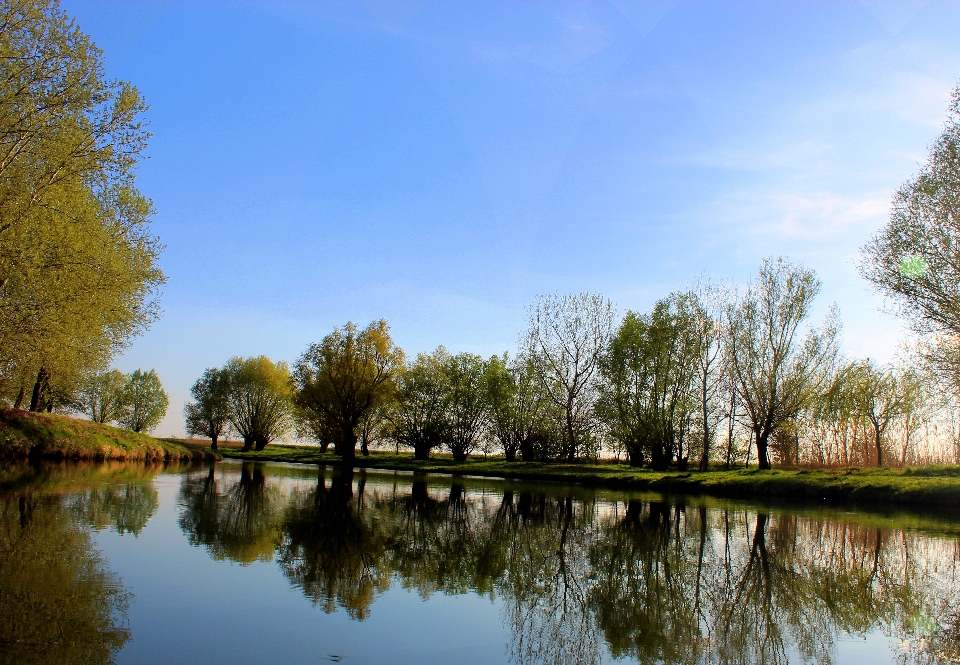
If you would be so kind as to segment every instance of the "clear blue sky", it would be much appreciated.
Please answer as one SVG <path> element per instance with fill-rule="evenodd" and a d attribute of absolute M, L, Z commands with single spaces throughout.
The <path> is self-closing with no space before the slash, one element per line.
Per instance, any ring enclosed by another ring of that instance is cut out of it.
<path fill-rule="evenodd" d="M 151 104 L 148 118 L 153 136 L 138 184 L 156 204 L 155 230 L 166 244 L 164 317 L 117 362 L 120 369 L 156 368 L 172 398 L 160 433 L 182 432 L 182 405 L 201 370 L 242 354 L 291 360 L 337 325 L 385 317 L 408 354 L 438 346 L 489 354 L 515 348 L 527 301 L 544 292 L 600 291 L 624 309 L 646 310 L 655 299 L 703 274 L 742 283 L 766 256 L 784 254 L 816 270 L 823 281 L 821 311 L 834 301 L 841 309 L 847 353 L 889 359 L 902 335 L 897 320 L 877 312 L 883 303 L 857 275 L 858 247 L 885 222 L 892 192 L 916 171 L 943 120 L 950 90 L 960 81 L 960 3 L 911 1 L 714 3 L 616 0 L 590 3 L 361 1 L 177 2 L 64 0 L 63 6 L 104 51 L 109 75 L 133 81 Z"/>

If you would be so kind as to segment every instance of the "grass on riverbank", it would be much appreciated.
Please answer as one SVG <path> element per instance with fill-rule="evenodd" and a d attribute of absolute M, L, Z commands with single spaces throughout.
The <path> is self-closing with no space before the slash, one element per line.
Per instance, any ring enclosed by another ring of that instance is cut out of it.
<path fill-rule="evenodd" d="M 858 502 L 960 507 L 960 466 L 935 466 L 900 469 L 868 468 L 760 471 L 756 469 L 698 472 L 658 472 L 611 463 L 585 464 L 508 462 L 501 458 L 489 459 L 471 459 L 459 464 L 448 458 L 437 458 L 424 461 L 416 460 L 411 455 L 373 452 L 367 457 L 358 456 L 356 467 L 566 482 L 643 491 L 746 498 L 761 497 L 840 502 Z M 224 457 L 251 460 L 333 465 L 339 463 L 339 457 L 310 446 L 272 446 L 261 452 L 244 452 L 234 449 L 219 450 Z"/>
<path fill-rule="evenodd" d="M 35 413 L 12 409 L 0 409 L 0 459 L 7 460 L 39 459 L 52 460 L 115 460 L 157 462 L 167 462 L 217 458 L 210 450 L 197 446 L 190 446 L 176 441 L 157 439 L 148 435 L 106 425 L 60 415 Z"/>

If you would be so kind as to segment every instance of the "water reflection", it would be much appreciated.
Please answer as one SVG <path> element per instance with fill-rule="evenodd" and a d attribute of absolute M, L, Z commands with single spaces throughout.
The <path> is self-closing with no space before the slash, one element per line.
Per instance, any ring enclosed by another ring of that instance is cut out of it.
<path fill-rule="evenodd" d="M 636 498 L 621 500 L 515 484 L 498 486 L 457 478 L 343 473 L 322 469 L 309 481 L 282 467 L 268 467 L 282 475 L 268 479 L 266 466 L 248 463 L 235 470 L 211 469 L 185 475 L 181 487 L 181 526 L 191 543 L 206 547 L 213 556 L 243 563 L 275 557 L 286 578 L 327 613 L 342 608 L 357 621 L 369 618 L 377 597 L 396 583 L 424 595 L 474 593 L 499 598 L 510 638 L 509 655 L 516 663 L 596 663 L 607 653 L 643 663 L 743 663 L 834 662 L 840 638 L 880 631 L 888 636 L 901 662 L 955 662 L 960 656 L 960 596 L 957 588 L 959 541 L 893 528 L 837 520 L 826 515 L 762 511 L 729 505 L 712 508 Z"/>
<path fill-rule="evenodd" d="M 21 495 L 0 501 L 0 663 L 108 663 L 131 637 L 127 622 L 127 612 L 130 596 L 119 580 L 107 570 L 106 563 L 95 549 L 89 532 L 78 518 L 91 521 L 96 528 L 111 522 L 119 530 L 132 531 L 142 529 L 150 505 L 149 492 L 112 493 L 91 491 L 72 496 L 48 495 Z M 125 498 L 131 500 L 131 510 L 117 510 L 115 506 Z"/>

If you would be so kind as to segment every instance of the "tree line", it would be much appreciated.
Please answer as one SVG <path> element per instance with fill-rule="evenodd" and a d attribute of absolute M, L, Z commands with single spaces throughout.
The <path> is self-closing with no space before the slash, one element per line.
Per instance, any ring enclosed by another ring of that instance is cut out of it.
<path fill-rule="evenodd" d="M 906 460 L 894 431 L 915 437 L 928 378 L 907 362 L 885 367 L 869 360 L 845 359 L 839 353 L 839 319 L 833 308 L 817 326 L 810 323 L 811 309 L 821 286 L 813 272 L 779 257 L 764 261 L 755 278 L 740 292 L 705 280 L 657 301 L 648 313 L 628 312 L 618 318 L 612 302 L 595 293 L 541 296 L 528 306 L 528 328 L 520 337 L 520 352 L 484 357 L 468 352 L 452 353 L 443 347 L 409 358 L 392 340 L 386 320 L 375 321 L 362 329 L 350 322 L 309 346 L 292 365 L 262 357 L 232 359 L 221 368 L 209 368 L 194 385 L 185 412 L 188 433 L 218 441 L 231 430 L 242 438 L 246 449 L 261 449 L 283 435 L 295 434 L 332 449 L 347 463 L 373 446 L 411 449 L 417 459 L 427 459 L 434 450 L 444 450 L 459 462 L 478 452 L 499 454 L 509 461 L 590 460 L 607 453 L 656 470 L 742 463 L 751 449 L 761 469 L 774 463 L 897 463 Z M 841 440 L 847 446 L 843 457 L 837 453 Z M 852 454 L 850 440 L 861 446 Z"/>
<path fill-rule="evenodd" d="M 188 431 L 217 440 L 231 425 L 249 446 L 260 448 L 290 431 L 333 449 L 348 463 L 375 444 L 411 448 L 418 459 L 426 459 L 434 449 L 445 449 L 457 460 L 495 450 L 511 461 L 596 459 L 604 451 L 638 466 L 708 469 L 712 464 L 756 463 L 762 470 L 777 464 L 857 465 L 960 461 L 960 273 L 956 256 L 960 236 L 960 86 L 953 92 L 946 123 L 921 171 L 896 192 L 889 222 L 862 248 L 861 272 L 912 324 L 916 340 L 891 363 L 842 356 L 839 346 L 840 320 L 835 306 L 818 325 L 810 319 L 821 284 L 814 272 L 783 258 L 765 259 L 754 278 L 742 289 L 705 280 L 658 300 L 648 312 L 627 312 L 619 318 L 611 301 L 595 293 L 541 296 L 529 305 L 517 353 L 488 358 L 438 349 L 409 358 L 392 341 L 386 321 L 375 321 L 362 330 L 350 322 L 309 347 L 292 367 L 263 358 L 234 358 L 222 369 L 209 369 L 193 388 L 195 401 L 186 407 Z"/>

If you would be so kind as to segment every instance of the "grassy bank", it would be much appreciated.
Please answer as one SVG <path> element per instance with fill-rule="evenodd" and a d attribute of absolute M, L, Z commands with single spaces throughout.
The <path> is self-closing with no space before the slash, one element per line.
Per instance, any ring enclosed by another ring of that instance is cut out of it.
<path fill-rule="evenodd" d="M 59 415 L 33 413 L 11 409 L 0 409 L 0 460 L 115 460 L 122 461 L 171 462 L 217 458 L 209 449 L 170 440 L 163 440 L 123 429 Z"/>
<path fill-rule="evenodd" d="M 893 469 L 776 470 L 762 472 L 755 469 L 699 472 L 655 472 L 619 464 L 509 463 L 501 459 L 477 459 L 455 464 L 450 458 L 438 458 L 425 461 L 416 460 L 410 455 L 375 452 L 368 457 L 357 457 L 356 467 L 565 482 L 634 490 L 694 495 L 709 495 L 722 497 L 800 499 L 833 502 L 859 502 L 929 506 L 946 506 L 960 508 L 960 466 L 939 466 Z M 317 448 L 308 446 L 273 446 L 261 452 L 246 452 L 227 448 L 219 450 L 225 458 L 334 465 L 339 463 L 339 458 L 331 453 L 321 454 Z"/>

